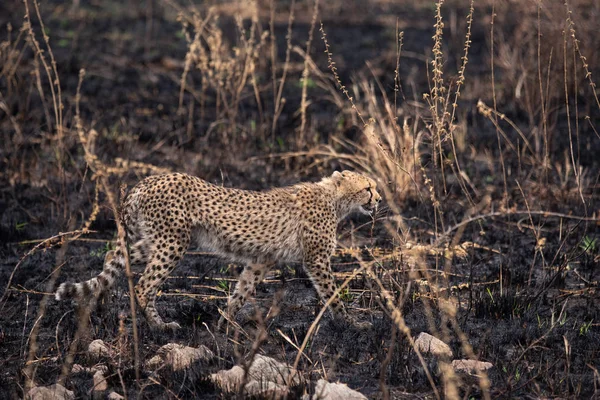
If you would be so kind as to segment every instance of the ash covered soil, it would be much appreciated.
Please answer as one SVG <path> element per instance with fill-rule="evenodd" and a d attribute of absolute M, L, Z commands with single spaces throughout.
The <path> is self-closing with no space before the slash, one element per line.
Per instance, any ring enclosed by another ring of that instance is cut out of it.
<path fill-rule="evenodd" d="M 407 339 L 425 331 L 444 339 L 457 359 L 474 357 L 494 364 L 488 373 L 493 398 L 552 396 L 588 398 L 599 394 L 600 312 L 598 291 L 600 238 L 597 154 L 600 150 L 600 140 L 582 122 L 580 163 L 586 168 L 591 182 L 581 194 L 572 181 L 562 184 L 554 172 L 546 186 L 521 169 L 521 159 L 504 160 L 527 185 L 510 193 L 517 210 L 547 210 L 553 214 L 510 214 L 490 216 L 461 226 L 437 242 L 437 221 L 427 193 L 402 200 L 400 215 L 408 231 L 401 230 L 391 207 L 385 207 L 374 219 L 356 215 L 339 224 L 339 250 L 331 261 L 338 285 L 366 261 L 398 304 L 409 332 L 399 332 L 373 278 L 362 272 L 351 280 L 343 298 L 352 315 L 369 327 L 347 326 L 324 315 L 298 364 L 303 383 L 291 389 L 290 399 L 314 392 L 317 380 L 339 381 L 371 398 L 436 398 L 432 385 L 443 392 L 443 377 L 434 358 L 424 358 L 429 375 Z M 292 53 L 285 106 L 273 136 L 266 116 L 273 111 L 272 98 L 260 104 L 242 101 L 237 118 L 246 121 L 234 139 L 224 140 L 214 123 L 219 107 L 209 92 L 200 112 L 198 92 L 185 92 L 183 112 L 179 109 L 180 83 L 187 47 L 171 3 L 126 7 L 120 2 L 82 2 L 78 10 L 57 1 L 42 4 L 42 15 L 53 46 L 65 101 L 65 124 L 72 127 L 79 70 L 85 67 L 81 105 L 82 120 L 98 132 L 95 151 L 107 165 L 118 157 L 192 174 L 225 186 L 259 190 L 319 178 L 345 166 L 338 159 L 280 156 L 276 154 L 305 152 L 318 145 L 360 140 L 360 129 L 332 101 L 330 92 L 313 82 L 308 90 L 311 138 L 298 145 L 296 133 L 300 120 L 302 57 Z M 26 48 L 14 75 L 1 77 L 0 90 L 21 131 L 17 141 L 14 122 L 1 113 L 0 127 L 7 144 L 0 151 L 0 284 L 2 299 L 0 306 L 0 398 L 23 398 L 26 367 L 33 365 L 38 386 L 56 383 L 82 320 L 74 304 L 54 301 L 51 292 L 60 282 L 85 280 L 101 272 L 104 254 L 116 241 L 116 224 L 104 193 L 99 194 L 99 209 L 88 233 L 72 241 L 42 240 L 81 228 L 92 212 L 96 191 L 75 134 L 66 136 L 62 160 L 53 152 L 57 144 L 38 93 L 32 49 Z M 162 345 L 173 342 L 195 347 L 205 345 L 218 356 L 183 373 L 142 373 L 143 389 L 136 385 L 132 340 L 132 322 L 126 278 L 121 278 L 110 298 L 101 300 L 75 348 L 75 363 L 91 368 L 95 363 L 84 350 L 92 340 L 101 339 L 124 349 L 107 373 L 109 389 L 145 398 L 230 398 L 209 379 L 209 374 L 235 366 L 250 355 L 264 325 L 255 316 L 277 311 L 266 323 L 267 334 L 257 352 L 291 365 L 322 305 L 300 264 L 279 264 L 257 288 L 256 301 L 245 305 L 237 319 L 242 328 L 219 333 L 215 326 L 240 267 L 194 246 L 162 287 L 156 306 L 165 320 L 178 322 L 183 328 L 175 333 L 152 332 L 137 313 L 140 359 L 147 362 Z M 426 63 L 433 33 L 433 8 L 375 2 L 372 8 L 357 2 L 347 7 L 324 6 L 320 12 L 343 81 L 372 73 L 389 92 L 394 86 L 396 19 L 385 15 L 399 15 L 406 55 L 402 62 L 404 102 L 420 98 L 427 89 Z M 489 78 L 489 8 L 481 7 L 473 29 L 469 86 L 462 100 L 464 124 L 477 133 L 471 140 L 472 154 L 461 161 L 472 182 L 476 182 L 472 195 L 488 194 L 492 200 L 481 213 L 496 213 L 504 192 L 501 170 L 475 154 L 485 154 L 489 141 L 496 142 L 496 129 L 475 110 L 479 95 L 490 105 L 490 93 L 482 82 Z M 446 230 L 460 223 L 470 205 L 456 180 L 448 182 L 443 201 Z M 21 2 L 9 1 L 0 6 L 1 39 L 17 43 L 25 9 Z M 299 2 L 291 42 L 304 48 L 310 26 L 312 3 Z M 285 59 L 288 2 L 280 2 L 274 26 L 279 60 Z M 63 384 L 80 398 L 92 397 L 93 381 L 86 373 L 67 376 Z M 505 93 L 497 102 L 522 127 L 530 120 L 524 107 Z M 463 45 L 453 26 L 447 29 L 447 64 L 459 64 Z M 236 23 L 227 2 L 215 2 L 222 14 L 219 23 L 231 42 L 236 42 Z M 134 168 L 110 179 L 112 186 L 133 185 L 145 175 Z M 312 53 L 316 63 L 327 74 L 327 60 L 317 25 Z M 483 397 L 478 381 L 464 380 L 459 390 L 461 396 Z M 552 153 L 563 156 L 566 135 L 556 135 Z M 450 6 L 448 20 L 467 14 L 468 6 Z M 598 123 L 598 110 L 583 103 L 578 104 Z M 38 347 L 27 365 L 32 340 Z M 448 318 L 448 302 L 457 313 Z M 556 131 L 566 125 L 557 117 Z M 461 248 L 451 256 L 448 248 Z M 434 164 L 424 156 L 424 165 Z"/>

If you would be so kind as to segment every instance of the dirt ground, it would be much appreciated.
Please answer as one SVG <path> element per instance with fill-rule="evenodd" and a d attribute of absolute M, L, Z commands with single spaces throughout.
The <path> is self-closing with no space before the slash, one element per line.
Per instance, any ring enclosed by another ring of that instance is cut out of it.
<path fill-rule="evenodd" d="M 159 169 L 189 173 L 223 186 L 259 190 L 316 179 L 343 168 L 361 169 L 377 178 L 386 203 L 375 217 L 353 216 L 339 224 L 339 249 L 331 263 L 339 284 L 360 266 L 369 265 L 374 275 L 358 273 L 342 296 L 354 318 L 373 325 L 367 329 L 344 326 L 325 315 L 299 362 L 303 383 L 292 390 L 289 399 L 313 393 L 317 380 L 340 381 L 370 398 L 451 398 L 446 377 L 432 357 L 421 363 L 408 339 L 426 331 L 448 343 L 456 358 L 474 358 L 492 363 L 488 389 L 480 381 L 464 379 L 458 387 L 458 398 L 597 398 L 600 394 L 600 313 L 598 285 L 600 278 L 600 105 L 590 84 L 600 73 L 599 5 L 592 1 L 574 1 L 569 15 L 562 3 L 493 1 L 476 2 L 464 81 L 460 79 L 470 7 L 467 1 L 446 1 L 442 7 L 444 84 L 450 85 L 432 109 L 436 3 L 380 0 L 321 3 L 315 18 L 313 1 L 201 2 L 145 1 L 45 1 L 40 4 L 41 25 L 33 4 L 10 0 L 0 3 L 0 242 L 0 398 L 23 398 L 28 372 L 33 369 L 38 386 L 56 383 L 82 320 L 73 304 L 48 297 L 60 282 L 88 279 L 101 271 L 105 252 L 114 246 L 117 230 L 108 197 L 86 152 L 92 150 L 99 162 L 115 169 L 106 179 L 115 193 Z M 118 366 L 110 365 L 109 388 L 132 398 L 230 398 L 206 378 L 247 358 L 260 331 L 255 316 L 275 307 L 279 314 L 266 322 L 267 335 L 257 352 L 291 364 L 322 305 L 300 265 L 280 263 L 257 289 L 255 304 L 247 304 L 236 318 L 242 331 L 218 332 L 215 326 L 240 267 L 194 246 L 162 288 L 157 307 L 166 320 L 177 321 L 184 328 L 174 333 L 152 332 L 138 312 L 140 360 L 147 360 L 166 342 L 208 347 L 219 357 L 184 374 L 151 376 L 142 372 L 143 390 L 136 383 L 132 352 L 132 320 L 126 279 L 89 317 L 89 326 L 75 347 L 75 364 L 93 366 L 84 349 L 95 338 L 124 347 Z M 404 168 L 410 149 L 398 128 L 392 141 L 370 138 L 361 119 L 375 118 L 377 127 L 408 124 L 420 163 Z M 80 398 L 90 397 L 93 383 L 88 374 L 68 375 L 63 383 Z M 445 97 L 449 111 L 458 84 L 461 89 L 454 122 L 444 126 L 453 136 L 441 132 L 436 122 Z M 211 51 L 189 56 L 189 41 L 198 32 L 192 8 L 206 24 L 201 46 Z M 245 47 L 254 70 L 243 79 L 230 46 Z M 76 95 L 82 67 L 80 119 L 92 146 L 85 148 L 76 126 Z M 373 276 L 380 278 L 408 328 L 402 331 Z M 357 107 L 340 90 L 330 68 L 320 23 L 339 76 Z M 276 113 L 277 93 L 271 82 L 273 69 L 279 81 L 286 70 L 282 109 Z M 314 64 L 303 82 L 307 39 Z M 403 32 L 397 80 L 395 74 L 399 47 L 398 32 Z M 295 7 L 293 25 L 288 29 L 290 7 Z M 60 114 L 53 105 L 59 95 L 63 103 Z M 26 3 L 33 31 L 26 30 Z M 61 234 L 81 230 L 91 221 L 86 234 Z M 47 49 L 42 32 L 48 35 L 52 53 Z M 499 112 L 490 114 L 478 101 Z M 186 60 L 193 61 L 185 79 Z M 289 42 L 289 62 L 283 67 Z M 35 46 L 45 49 L 43 60 Z"/>

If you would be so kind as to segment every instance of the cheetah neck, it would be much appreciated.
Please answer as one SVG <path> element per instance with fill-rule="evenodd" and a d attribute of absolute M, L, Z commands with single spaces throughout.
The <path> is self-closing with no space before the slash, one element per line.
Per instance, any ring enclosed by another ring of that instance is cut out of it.
<path fill-rule="evenodd" d="M 315 184 L 322 187 L 324 194 L 333 204 L 338 222 L 340 221 L 350 214 L 353 210 L 353 208 L 344 197 L 338 190 L 337 187 L 331 178 L 327 177 Z"/>

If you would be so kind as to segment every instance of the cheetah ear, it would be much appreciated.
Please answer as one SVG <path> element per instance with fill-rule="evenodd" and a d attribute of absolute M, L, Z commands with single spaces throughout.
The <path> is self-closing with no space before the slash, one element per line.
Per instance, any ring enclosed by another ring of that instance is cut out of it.
<path fill-rule="evenodd" d="M 332 180 L 338 187 L 341 185 L 341 181 L 343 176 L 339 171 L 335 171 L 332 175 Z"/>

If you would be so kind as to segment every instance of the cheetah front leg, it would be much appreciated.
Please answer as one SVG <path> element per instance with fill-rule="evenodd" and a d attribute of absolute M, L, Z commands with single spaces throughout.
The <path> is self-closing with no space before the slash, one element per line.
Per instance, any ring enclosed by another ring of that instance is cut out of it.
<path fill-rule="evenodd" d="M 221 330 L 226 319 L 233 319 L 237 313 L 252 294 L 253 294 L 256 287 L 264 278 L 265 274 L 270 270 L 275 263 L 269 263 L 267 264 L 250 264 L 245 267 L 238 280 L 233 294 L 229 297 L 228 301 L 227 318 L 221 316 L 216 327 Z"/>
<path fill-rule="evenodd" d="M 348 315 L 346 310 L 337 293 L 337 289 L 330 265 L 330 261 L 329 256 L 323 255 L 314 255 L 305 259 L 304 267 L 316 290 L 323 302 L 326 303 L 331 299 L 330 309 L 335 317 L 340 317 L 344 319 L 348 319 Z"/>
<path fill-rule="evenodd" d="M 335 238 L 335 225 L 331 225 L 329 232 L 322 233 L 311 229 L 306 230 L 303 237 L 304 259 L 304 267 L 316 290 L 323 302 L 326 303 L 331 299 L 330 308 L 335 317 L 340 317 L 344 319 L 348 319 L 347 313 L 337 294 L 337 289 L 331 269 L 330 264 L 330 257 L 334 252 L 336 244 L 335 239 L 326 239 L 329 238 Z"/>
<path fill-rule="evenodd" d="M 149 256 L 147 265 L 142 276 L 139 280 L 135 288 L 136 295 L 138 304 L 142 310 L 151 328 L 159 330 L 172 330 L 179 329 L 180 325 L 175 322 L 165 323 L 160 316 L 156 309 L 155 303 L 158 290 L 162 284 L 177 265 L 179 261 L 183 256 L 189 244 L 189 238 L 185 237 L 174 241 L 161 240 L 154 244 Z"/>

